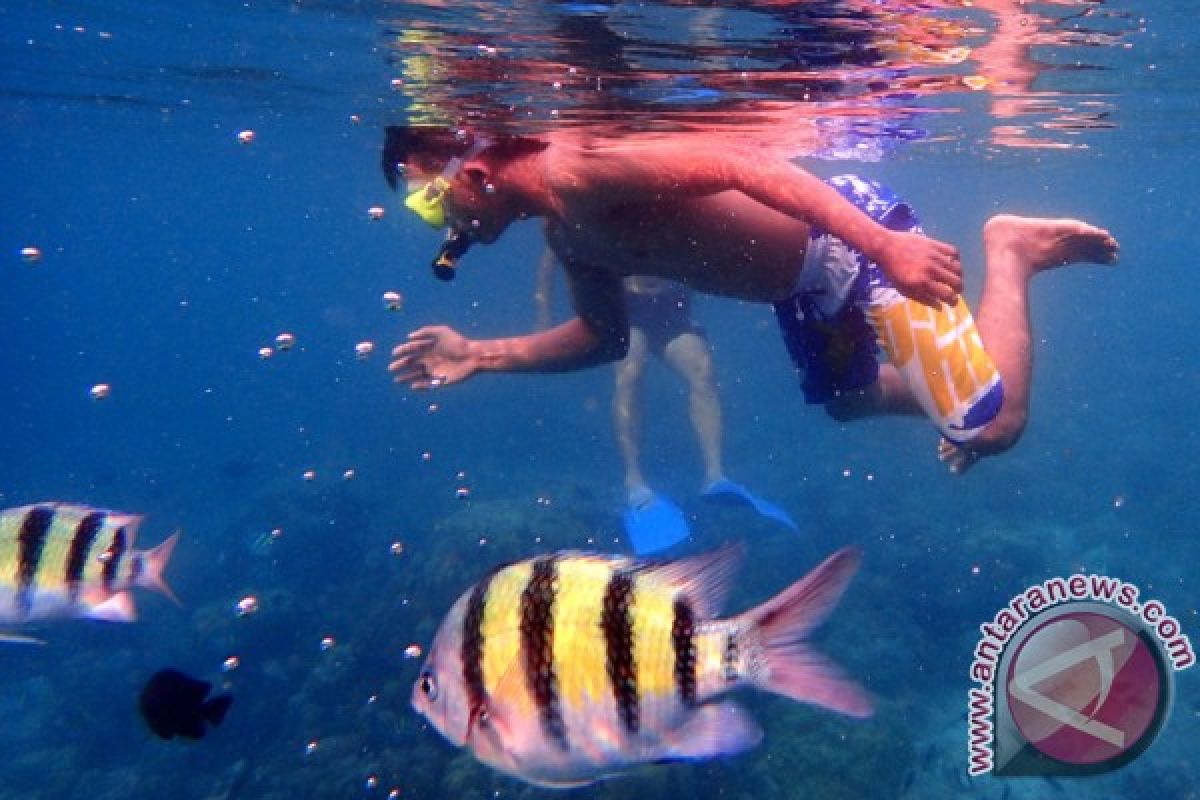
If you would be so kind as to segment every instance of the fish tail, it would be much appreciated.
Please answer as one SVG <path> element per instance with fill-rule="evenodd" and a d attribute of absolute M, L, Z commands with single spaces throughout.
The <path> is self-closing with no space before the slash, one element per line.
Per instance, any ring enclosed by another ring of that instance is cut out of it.
<path fill-rule="evenodd" d="M 163 577 L 163 573 L 182 532 L 177 530 L 173 535 L 159 545 L 145 552 L 143 559 L 143 569 L 137 580 L 137 585 L 143 588 L 157 590 L 165 595 L 178 605 L 182 605 Z"/>
<path fill-rule="evenodd" d="M 757 688 L 856 717 L 868 717 L 872 712 L 872 701 L 859 685 L 844 675 L 838 667 L 807 644 L 806 638 L 832 611 L 859 565 L 860 553 L 856 548 L 844 548 L 832 555 L 807 575 L 764 603 L 744 613 L 733 621 L 742 642 L 737 648 L 746 655 L 747 662 L 742 665 L 743 677 Z"/>

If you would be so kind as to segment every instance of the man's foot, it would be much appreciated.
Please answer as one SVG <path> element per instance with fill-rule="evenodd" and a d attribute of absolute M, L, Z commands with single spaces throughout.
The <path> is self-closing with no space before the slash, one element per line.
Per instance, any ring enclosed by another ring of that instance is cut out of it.
<path fill-rule="evenodd" d="M 643 507 L 654 501 L 656 497 L 656 493 L 646 485 L 641 485 L 627 489 L 627 505 L 636 508 Z"/>
<path fill-rule="evenodd" d="M 952 474 L 959 475 L 964 473 L 979 460 L 982 455 L 978 452 L 970 449 L 966 446 L 956 444 L 943 437 L 939 440 L 937 454 L 939 460 L 944 463 Z"/>
<path fill-rule="evenodd" d="M 1116 262 L 1120 243 L 1107 231 L 1079 220 L 1032 218 L 1009 215 L 996 215 L 986 222 L 983 234 L 986 249 L 991 252 L 996 249 L 1009 251 L 1028 267 L 1030 274 L 1046 269 L 1081 262 L 1109 264 Z"/>

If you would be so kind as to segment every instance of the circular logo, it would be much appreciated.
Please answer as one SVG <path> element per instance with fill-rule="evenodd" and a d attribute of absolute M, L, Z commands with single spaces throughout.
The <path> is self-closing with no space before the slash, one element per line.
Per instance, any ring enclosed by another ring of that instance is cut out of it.
<path fill-rule="evenodd" d="M 1008 664 L 1005 686 L 1011 719 L 1029 745 L 1046 756 L 1067 764 L 1097 766 L 1130 761 L 1150 745 L 1166 717 L 1169 695 L 1161 651 L 1144 631 L 1118 617 L 1114 609 L 1066 611 L 1035 626 L 1019 645 Z"/>

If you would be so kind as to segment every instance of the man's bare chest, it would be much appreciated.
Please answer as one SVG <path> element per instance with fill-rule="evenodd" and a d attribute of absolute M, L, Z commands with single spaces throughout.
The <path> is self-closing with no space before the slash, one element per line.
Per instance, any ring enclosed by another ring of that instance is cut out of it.
<path fill-rule="evenodd" d="M 700 264 L 719 269 L 754 262 L 778 243 L 778 230 L 710 198 L 686 201 L 675 198 L 669 201 L 613 204 L 575 214 L 558 226 L 558 239 L 562 249 L 578 263 L 607 267 L 621 274 L 653 274 L 666 270 L 674 272 L 673 264 L 691 271 Z M 648 262 L 658 266 L 654 273 L 646 272 Z M 787 241 L 788 254 L 794 253 L 795 245 Z"/>

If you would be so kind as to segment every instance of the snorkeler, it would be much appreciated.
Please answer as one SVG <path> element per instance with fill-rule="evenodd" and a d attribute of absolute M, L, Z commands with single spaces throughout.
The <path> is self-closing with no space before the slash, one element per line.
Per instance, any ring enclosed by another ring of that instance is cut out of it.
<path fill-rule="evenodd" d="M 665 550 L 691 535 L 685 515 L 670 498 L 650 487 L 642 470 L 640 440 L 643 423 L 641 398 L 642 376 L 650 356 L 665 364 L 688 384 L 688 413 L 702 457 L 704 474 L 701 496 L 710 501 L 748 506 L 760 514 L 795 531 L 799 528 L 785 510 L 751 492 L 747 487 L 726 477 L 723 465 L 723 416 L 713 368 L 712 351 L 704 329 L 692 316 L 692 292 L 681 284 L 655 277 L 631 276 L 624 279 L 625 303 L 630 327 L 628 353 L 616 366 L 613 411 L 615 433 L 624 468 L 626 497 L 623 525 L 634 552 L 640 555 Z M 536 293 L 539 330 L 549 326 L 551 290 L 557 259 L 547 248 L 539 265 Z"/>
<path fill-rule="evenodd" d="M 1114 263 L 1119 244 L 1107 231 L 1077 220 L 993 216 L 983 228 L 987 275 L 975 320 L 961 297 L 961 266 L 957 248 L 924 235 L 914 210 L 885 187 L 853 175 L 822 181 L 788 160 L 701 136 L 650 135 L 607 141 L 576 131 L 495 138 L 437 129 L 395 126 L 388 128 L 382 160 L 385 176 L 394 187 L 402 177 L 416 183 L 407 205 L 427 221 L 484 244 L 493 242 L 518 218 L 541 217 L 547 242 L 566 270 L 578 316 L 551 329 L 512 338 L 472 340 L 445 326 L 423 326 L 392 351 L 394 380 L 423 390 L 463 381 L 479 371 L 544 372 L 574 370 L 624 358 L 629 348 L 629 321 L 621 278 L 646 273 L 677 281 L 699 291 L 774 305 L 789 352 L 805 374 L 804 396 L 840 421 L 886 413 L 925 413 L 943 434 L 938 454 L 957 473 L 979 456 L 1006 451 L 1019 440 L 1028 415 L 1032 348 L 1027 292 L 1030 279 L 1041 270 L 1077 262 Z M 885 364 L 875 354 L 880 345 L 889 358 Z"/>

